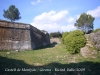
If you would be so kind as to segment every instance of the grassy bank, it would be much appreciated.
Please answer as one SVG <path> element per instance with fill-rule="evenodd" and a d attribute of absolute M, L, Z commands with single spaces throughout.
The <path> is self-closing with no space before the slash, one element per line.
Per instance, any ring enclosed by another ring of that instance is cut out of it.
<path fill-rule="evenodd" d="M 0 51 L 0 68 L 1 70 L 0 75 L 5 75 L 3 74 L 10 75 L 40 75 L 38 74 L 45 75 L 58 75 L 56 74 L 63 75 L 79 75 L 77 74 L 84 75 L 97 75 L 99 73 L 100 67 L 99 68 L 100 64 L 100 52 L 98 52 L 97 58 L 85 58 L 80 55 L 82 54 L 78 54 L 72 55 L 69 53 L 67 51 L 64 46 L 65 45 L 59 44 L 55 45 L 51 45 L 45 48 L 43 48 L 35 50 L 30 50 L 18 52 L 12 51 Z M 74 68 L 73 69 L 79 68 L 83 68 L 86 70 L 84 71 L 66 71 L 70 68 Z M 32 69 L 36 69 L 36 71 L 32 71 L 30 72 L 29 70 L 27 71 L 24 69 L 30 69 L 28 68 Z M 10 68 L 14 69 L 17 69 L 14 71 L 5 71 Z M 62 70 L 56 71 L 55 68 L 63 69 L 62 68 L 64 69 Z M 16 71 L 19 67 L 20 71 Z M 50 70 L 47 70 L 48 69 Z"/>

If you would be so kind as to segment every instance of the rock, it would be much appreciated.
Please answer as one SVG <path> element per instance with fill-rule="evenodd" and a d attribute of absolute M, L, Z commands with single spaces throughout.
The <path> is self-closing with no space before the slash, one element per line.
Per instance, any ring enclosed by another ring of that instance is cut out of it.
<path fill-rule="evenodd" d="M 95 45 L 98 50 L 100 50 L 100 31 L 99 31 L 95 33 L 92 33 L 90 34 L 90 38 L 91 42 Z"/>
<path fill-rule="evenodd" d="M 89 50 L 89 48 L 88 47 L 84 47 L 82 48 L 81 48 L 80 52 L 83 57 L 88 58 L 96 58 L 97 52 L 96 50 Z"/>
<path fill-rule="evenodd" d="M 80 52 L 83 57 L 88 58 L 96 58 L 97 56 L 97 50 L 91 50 L 90 47 L 93 48 L 93 46 L 90 40 L 88 39 L 89 35 L 86 34 L 85 36 L 87 40 L 88 38 L 87 43 L 83 48 L 81 48 Z"/>
<path fill-rule="evenodd" d="M 43 66 L 43 64 L 39 63 L 32 63 L 36 66 Z"/>
<path fill-rule="evenodd" d="M 10 52 L 5 53 L 8 54 L 10 54 Z"/>
<path fill-rule="evenodd" d="M 19 52 L 19 50 L 14 50 L 17 52 Z"/>

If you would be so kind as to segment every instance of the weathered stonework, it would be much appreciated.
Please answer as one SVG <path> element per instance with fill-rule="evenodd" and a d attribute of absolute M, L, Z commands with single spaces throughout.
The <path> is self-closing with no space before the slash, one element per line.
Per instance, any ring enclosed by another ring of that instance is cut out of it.
<path fill-rule="evenodd" d="M 100 50 L 100 31 L 99 31 L 95 33 L 91 33 L 90 35 L 90 39 L 97 49 Z"/>
<path fill-rule="evenodd" d="M 50 40 L 49 35 L 47 32 L 45 33 L 42 32 L 36 28 L 29 24 L 28 24 L 13 22 L 12 23 L 8 21 L 2 20 L 0 20 L 0 50 L 26 50 L 35 49 L 41 46 L 45 46 L 50 44 Z"/>

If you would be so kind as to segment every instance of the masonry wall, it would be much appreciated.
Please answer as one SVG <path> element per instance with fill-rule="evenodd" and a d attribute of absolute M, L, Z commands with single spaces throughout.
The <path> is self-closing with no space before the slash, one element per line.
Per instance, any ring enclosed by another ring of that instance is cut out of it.
<path fill-rule="evenodd" d="M 44 33 L 39 30 L 36 28 L 32 26 L 30 26 L 31 32 L 30 30 L 31 40 L 32 48 L 34 49 L 39 47 L 49 45 L 50 44 L 50 40 L 49 35 L 47 32 L 44 32 Z"/>
<path fill-rule="evenodd" d="M 29 24 L 20 23 L 14 22 L 12 23 L 8 21 L 0 20 L 0 50 L 28 50 L 37 48 L 41 46 L 49 45 L 50 44 L 49 39 L 50 41 L 48 33 L 45 34 L 36 28 L 32 26 Z"/>

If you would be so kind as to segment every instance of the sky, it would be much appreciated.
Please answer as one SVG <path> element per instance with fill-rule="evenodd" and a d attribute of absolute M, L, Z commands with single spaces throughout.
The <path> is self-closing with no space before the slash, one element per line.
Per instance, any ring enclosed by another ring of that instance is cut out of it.
<path fill-rule="evenodd" d="M 9 20 L 3 17 L 3 12 L 4 8 L 6 10 L 8 9 L 10 5 L 15 5 L 19 10 L 21 18 L 20 20 L 14 22 L 18 22 L 30 24 L 35 27 L 41 30 L 44 30 L 50 33 L 53 32 L 58 32 L 58 31 L 62 32 L 75 30 L 77 28 L 74 25 L 74 24 L 81 14 L 84 13 L 91 14 L 94 18 L 95 16 L 94 25 L 94 29 L 100 28 L 100 0 L 0 0 L 0 19 L 5 20 Z"/>

